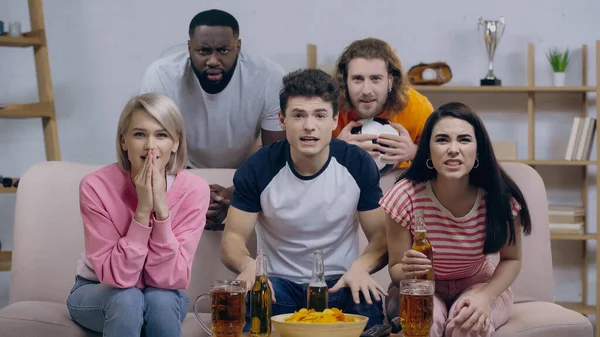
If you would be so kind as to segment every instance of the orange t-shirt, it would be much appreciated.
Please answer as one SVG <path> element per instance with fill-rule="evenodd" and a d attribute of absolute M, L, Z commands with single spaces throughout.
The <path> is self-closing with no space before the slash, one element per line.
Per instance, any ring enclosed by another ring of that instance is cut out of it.
<path fill-rule="evenodd" d="M 390 119 L 390 113 L 385 111 L 376 116 L 382 118 L 386 119 L 393 123 L 401 124 L 408 131 L 413 142 L 417 145 L 426 121 L 434 109 L 432 105 L 426 97 L 410 87 L 408 93 L 408 100 L 407 104 L 403 110 L 394 114 Z M 333 137 L 337 138 L 342 129 L 351 121 L 357 121 L 363 119 L 353 110 L 346 112 L 340 112 L 338 119 L 338 126 L 333 132 Z M 409 162 L 399 163 L 398 167 L 409 167 Z"/>

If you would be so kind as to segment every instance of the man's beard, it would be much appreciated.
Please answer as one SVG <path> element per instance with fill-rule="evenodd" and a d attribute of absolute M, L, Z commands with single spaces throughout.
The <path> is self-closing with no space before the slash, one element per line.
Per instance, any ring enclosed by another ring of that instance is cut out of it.
<path fill-rule="evenodd" d="M 237 63 L 237 56 L 232 67 L 228 70 L 223 72 L 222 79 L 218 82 L 211 81 L 205 73 L 201 71 L 196 68 L 191 60 L 190 61 L 195 74 L 198 79 L 203 90 L 210 94 L 215 94 L 220 92 L 224 90 L 229 83 L 235 71 Z"/>

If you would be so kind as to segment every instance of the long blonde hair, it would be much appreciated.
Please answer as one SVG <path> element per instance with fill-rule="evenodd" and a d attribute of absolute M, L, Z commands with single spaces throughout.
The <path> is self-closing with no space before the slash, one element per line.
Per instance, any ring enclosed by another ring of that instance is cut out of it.
<path fill-rule="evenodd" d="M 187 150 L 184 123 L 180 111 L 174 102 L 168 97 L 162 94 L 156 93 L 148 93 L 135 96 L 130 99 L 122 110 L 119 120 L 116 137 L 117 159 L 118 164 L 121 169 L 127 171 L 131 171 L 131 164 L 127 156 L 127 152 L 122 149 L 121 142 L 122 138 L 128 129 L 131 119 L 132 113 L 137 110 L 143 110 L 156 120 L 179 144 L 177 151 L 171 154 L 165 170 L 170 174 L 177 174 L 180 170 L 184 169 L 187 162 Z"/>
<path fill-rule="evenodd" d="M 368 38 L 352 42 L 343 52 L 338 59 L 334 75 L 340 86 L 339 105 L 339 111 L 345 113 L 349 111 L 352 106 L 347 87 L 348 67 L 349 63 L 355 58 L 376 59 L 382 59 L 386 63 L 388 72 L 393 78 L 391 91 L 388 95 L 386 103 L 384 107 L 384 111 L 388 111 L 392 115 L 403 110 L 407 104 L 409 84 L 407 82 L 400 60 L 388 43 L 382 40 L 374 38 Z"/>

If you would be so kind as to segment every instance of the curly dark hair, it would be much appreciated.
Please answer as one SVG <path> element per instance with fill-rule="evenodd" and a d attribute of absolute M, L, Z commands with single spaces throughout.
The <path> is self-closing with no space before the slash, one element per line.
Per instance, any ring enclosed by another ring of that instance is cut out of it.
<path fill-rule="evenodd" d="M 289 98 L 298 96 L 309 97 L 319 97 L 326 102 L 331 102 L 334 118 L 338 112 L 338 106 L 339 88 L 335 80 L 328 74 L 322 70 L 314 69 L 300 69 L 285 75 L 283 79 L 283 86 L 280 92 L 279 96 L 281 112 L 284 116 Z"/>
<path fill-rule="evenodd" d="M 356 58 L 375 59 L 381 59 L 385 61 L 388 73 L 392 75 L 393 79 L 391 91 L 388 95 L 386 103 L 384 107 L 384 111 L 389 111 L 391 115 L 404 109 L 408 100 L 408 91 L 409 85 L 404 74 L 401 61 L 388 43 L 382 40 L 374 38 L 368 38 L 352 42 L 343 52 L 338 59 L 337 62 L 334 76 L 340 85 L 339 108 L 344 113 L 350 110 L 352 105 L 347 88 L 348 66 L 351 61 Z"/>
<path fill-rule="evenodd" d="M 189 30 L 188 32 L 190 37 L 194 34 L 195 28 L 199 26 L 218 26 L 229 27 L 232 29 L 234 37 L 237 38 L 239 37 L 239 25 L 237 20 L 232 15 L 227 12 L 221 10 L 215 9 L 211 9 L 199 13 L 194 16 L 189 25 Z"/>

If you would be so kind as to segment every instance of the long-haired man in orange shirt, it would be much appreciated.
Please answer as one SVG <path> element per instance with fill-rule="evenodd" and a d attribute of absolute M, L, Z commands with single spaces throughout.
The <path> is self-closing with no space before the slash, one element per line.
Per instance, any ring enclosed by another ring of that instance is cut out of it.
<path fill-rule="evenodd" d="M 403 71 L 401 61 L 387 42 L 373 38 L 354 41 L 348 46 L 337 60 L 335 75 L 341 87 L 338 124 L 337 129 L 333 131 L 333 136 L 357 145 L 367 151 L 373 156 L 382 156 L 381 160 L 400 162 L 397 166 L 401 168 L 408 167 L 416 152 L 417 144 L 426 120 L 433 110 L 433 106 L 426 97 L 411 88 Z M 362 125 L 356 121 L 373 117 L 389 120 L 400 135 L 382 134 L 378 136 L 370 134 L 351 134 L 351 128 Z"/>

